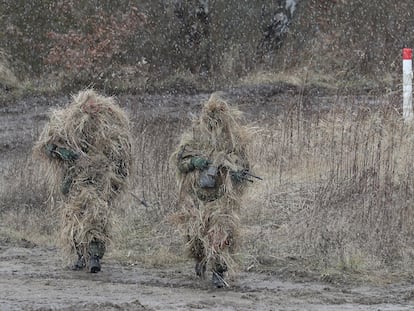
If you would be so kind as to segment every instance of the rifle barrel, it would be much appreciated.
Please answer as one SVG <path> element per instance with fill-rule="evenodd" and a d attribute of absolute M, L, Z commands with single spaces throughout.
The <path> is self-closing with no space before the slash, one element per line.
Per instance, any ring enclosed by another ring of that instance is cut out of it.
<path fill-rule="evenodd" d="M 251 177 L 261 180 L 262 180 L 264 179 L 260 177 L 252 174 L 248 172 L 245 172 L 245 174 Z"/>

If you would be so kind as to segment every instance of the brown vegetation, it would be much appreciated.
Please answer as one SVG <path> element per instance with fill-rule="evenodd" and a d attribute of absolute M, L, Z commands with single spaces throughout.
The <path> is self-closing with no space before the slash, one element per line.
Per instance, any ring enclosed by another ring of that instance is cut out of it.
<path fill-rule="evenodd" d="M 414 142 L 411 125 L 403 122 L 396 109 L 396 97 L 382 97 L 380 106 L 371 106 L 367 100 L 350 97 L 330 98 L 328 103 L 334 107 L 327 111 L 322 109 L 311 112 L 305 109 L 304 101 L 292 101 L 284 113 L 264 120 L 251 148 L 253 171 L 265 179 L 256 183 L 247 193 L 245 207 L 241 211 L 243 245 L 238 255 L 244 269 L 269 270 L 287 269 L 291 265 L 298 265 L 306 272 L 316 271 L 321 275 L 343 275 L 351 274 L 366 278 L 391 271 L 403 276 L 410 272 L 413 253 L 412 239 L 413 173 L 412 169 Z M 117 237 L 111 256 L 125 262 L 139 262 L 154 266 L 175 263 L 183 259 L 183 243 L 169 217 L 178 209 L 174 173 L 168 161 L 182 130 L 189 125 L 189 120 L 165 115 L 155 116 L 133 113 L 132 118 L 136 135 L 135 164 L 136 170 L 133 175 L 133 194 L 127 208 L 118 212 Z M 34 201 L 35 194 L 43 194 L 41 178 L 33 170 L 33 166 L 29 159 L 26 165 L 12 166 L 22 178 L 11 179 L 2 190 L 2 214 L 12 223 L 18 221 L 30 235 L 23 234 L 25 239 L 43 243 L 46 236 L 54 232 L 53 222 L 32 223 L 27 219 L 39 219 L 39 214 L 54 220 L 53 211 L 40 208 L 43 195 Z M 21 193 L 23 187 L 28 190 Z"/>
<path fill-rule="evenodd" d="M 148 23 L 140 27 L 118 27 L 130 7 L 130 1 L 117 1 L 119 11 L 107 20 L 117 32 L 112 34 L 98 15 L 114 8 L 106 1 L 98 13 L 84 1 L 69 1 L 73 15 L 61 20 L 63 14 L 58 12 L 44 25 L 39 24 L 41 12 L 56 8 L 47 4 L 55 1 L 38 1 L 30 16 L 17 15 L 24 9 L 15 1 L 7 1 L 10 17 L 2 19 L 7 25 L 1 28 L 0 37 L 8 44 L 2 48 L 17 59 L 11 64 L 0 59 L 0 71 L 13 77 L 13 71 L 27 73 L 31 69 L 42 79 L 51 67 L 43 68 L 45 58 L 58 64 L 59 59 L 50 51 L 57 51 L 66 57 L 64 46 L 69 43 L 71 54 L 83 51 L 80 66 L 73 66 L 73 70 L 93 68 L 93 73 L 107 72 L 105 66 L 114 60 L 121 71 L 120 80 L 110 77 L 103 86 L 106 91 L 192 91 L 221 88 L 240 83 L 273 83 L 278 79 L 303 87 L 314 85 L 352 96 L 319 97 L 317 105 L 302 94 L 287 100 L 280 115 L 270 116 L 265 114 L 251 150 L 253 171 L 266 179 L 255 184 L 248 194 L 247 207 L 242 213 L 244 243 L 239 255 L 246 269 L 274 269 L 300 261 L 304 270 L 354 272 L 395 270 L 401 274 L 412 273 L 411 264 L 413 258 L 412 211 L 414 201 L 412 169 L 414 141 L 410 124 L 402 122 L 398 109 L 400 98 L 392 91 L 399 90 L 401 47 L 414 45 L 414 41 L 406 35 L 414 30 L 412 1 L 326 1 L 302 0 L 286 40 L 277 50 L 257 54 L 257 44 L 261 34 L 257 19 L 262 1 L 248 1 L 251 16 L 247 19 L 245 8 L 236 5 L 241 1 L 214 1 L 210 23 L 211 40 L 203 41 L 198 32 L 189 42 L 185 35 L 191 27 L 178 18 L 170 1 L 154 1 L 137 9 L 146 13 Z M 135 143 L 135 169 L 129 207 L 119 212 L 117 243 L 111 255 L 125 262 L 143 262 L 152 266 L 179 261 L 182 244 L 169 220 L 169 215 L 178 209 L 174 174 L 168 159 L 183 129 L 188 126 L 189 120 L 181 114 L 152 114 L 130 105 Z M 54 211 L 44 208 L 47 199 L 44 182 L 34 169 L 36 165 L 29 157 L 12 159 L 1 181 L 0 206 L 3 222 L 18 236 L 39 243 L 54 234 Z M 90 32 L 70 34 L 73 20 L 94 22 Z M 382 93 L 374 99 L 358 97 L 355 93 L 362 90 Z M 109 46 L 103 42 L 114 35 L 122 39 Z M 254 110 L 261 102 L 251 95 L 250 109 Z M 15 78 L 6 81 L 0 76 L 0 84 L 15 85 Z M 94 38 L 99 38 L 97 46 L 83 49 Z M 53 42 L 45 39 L 52 28 L 55 34 Z M 124 58 L 117 53 L 124 48 L 128 51 Z M 62 73 L 54 71 L 52 75 L 58 80 Z M 163 103 L 156 102 L 157 109 L 163 110 Z M 98 80 L 91 79 L 87 82 L 98 84 Z M 185 11 L 194 19 L 189 7 Z M 66 85 L 75 81 L 67 78 Z"/>
<path fill-rule="evenodd" d="M 359 0 L 345 1 L 324 1 L 302 0 L 298 3 L 288 30 L 274 47 L 263 49 L 260 43 L 265 35 L 265 30 L 279 8 L 271 1 L 249 1 L 240 6 L 240 1 L 210 1 L 207 10 L 199 9 L 199 1 L 157 1 L 147 2 L 123 0 L 98 2 L 97 6 L 88 1 L 76 0 L 61 2 L 46 0 L 23 4 L 19 1 L 5 1 L 5 17 L 0 20 L 0 37 L 3 43 L 0 48 L 9 55 L 13 55 L 13 63 L 7 68 L 16 74 L 21 81 L 35 80 L 34 86 L 49 85 L 52 80 L 57 89 L 77 90 L 81 86 L 93 84 L 97 87 L 114 92 L 177 91 L 189 91 L 211 89 L 239 84 L 241 80 L 255 82 L 245 78 L 263 71 L 271 75 L 283 73 L 302 78 L 305 66 L 308 74 L 338 88 L 343 92 L 396 90 L 400 78 L 401 48 L 414 45 L 408 34 L 413 31 L 413 8 L 409 0 L 396 2 L 389 0 L 379 3 Z"/>
<path fill-rule="evenodd" d="M 309 72 L 327 75 L 334 79 L 340 87 L 341 92 L 354 92 L 358 90 L 370 90 L 378 88 L 383 92 L 389 90 L 395 90 L 399 85 L 401 69 L 401 51 L 403 47 L 414 47 L 414 42 L 410 34 L 414 29 L 412 17 L 414 10 L 410 1 L 395 2 L 391 0 L 376 2 L 359 0 L 326 1 L 314 0 L 301 2 L 289 34 L 280 50 L 271 60 L 274 65 L 285 70 L 291 71 L 297 67 L 306 66 Z"/>

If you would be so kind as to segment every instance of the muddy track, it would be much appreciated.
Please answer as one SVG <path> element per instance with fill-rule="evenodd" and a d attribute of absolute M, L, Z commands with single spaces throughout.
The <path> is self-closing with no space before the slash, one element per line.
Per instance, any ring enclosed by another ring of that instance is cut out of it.
<path fill-rule="evenodd" d="M 110 256 L 103 263 L 103 270 L 96 274 L 90 274 L 84 271 L 72 271 L 61 266 L 61 262 L 56 249 L 35 246 L 30 248 L 8 245 L 1 245 L 0 250 L 0 310 L 155 310 L 370 310 L 414 310 L 414 291 L 411 285 L 396 284 L 379 287 L 339 285 L 313 281 L 302 282 L 282 281 L 277 276 L 260 273 L 241 272 L 230 278 L 231 287 L 223 290 L 214 289 L 208 280 L 199 280 L 193 275 L 190 263 L 172 268 L 148 269 L 138 266 L 125 266 L 111 260 Z"/>

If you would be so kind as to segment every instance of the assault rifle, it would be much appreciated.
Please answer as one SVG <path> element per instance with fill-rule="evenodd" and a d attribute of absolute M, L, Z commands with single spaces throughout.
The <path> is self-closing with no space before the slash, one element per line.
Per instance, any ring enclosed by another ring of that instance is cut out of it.
<path fill-rule="evenodd" d="M 231 176 L 236 180 L 238 181 L 242 181 L 245 180 L 250 182 L 254 182 L 254 180 L 250 178 L 254 178 L 260 180 L 264 180 L 261 177 L 251 174 L 248 169 L 241 169 L 243 170 L 235 171 L 230 171 Z"/>

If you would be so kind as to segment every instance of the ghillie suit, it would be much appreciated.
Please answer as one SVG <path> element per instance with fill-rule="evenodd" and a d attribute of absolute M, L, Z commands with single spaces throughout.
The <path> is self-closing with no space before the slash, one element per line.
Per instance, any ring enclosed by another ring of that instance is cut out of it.
<path fill-rule="evenodd" d="M 47 168 L 47 175 L 51 188 L 51 193 L 59 196 L 59 210 L 61 217 L 60 244 L 69 260 L 70 256 L 77 255 L 78 259 L 72 268 L 81 269 L 87 266 L 90 272 L 100 271 L 100 261 L 110 241 L 111 231 L 111 212 L 116 207 L 121 195 L 127 187 L 131 164 L 131 143 L 129 121 L 125 112 L 110 98 L 98 95 L 92 90 L 87 90 L 79 93 L 66 108 L 51 111 L 50 120 L 45 126 L 38 141 L 34 147 L 34 155 L 43 161 Z"/>
<path fill-rule="evenodd" d="M 249 162 L 246 149 L 249 138 L 249 130 L 239 124 L 241 112 L 235 108 L 231 108 L 217 95 L 213 94 L 203 108 L 199 119 L 193 121 L 192 129 L 183 135 L 177 150 L 173 154 L 171 159 L 177 167 L 177 178 L 179 185 L 179 199 L 184 211 L 179 218 L 184 232 L 187 237 L 187 245 L 190 257 L 194 258 L 196 262 L 196 274 L 202 278 L 208 266 L 213 272 L 213 282 L 216 287 L 223 287 L 227 285 L 223 279 L 223 275 L 234 263 L 232 256 L 238 245 L 239 212 L 241 197 L 248 179 Z"/>

